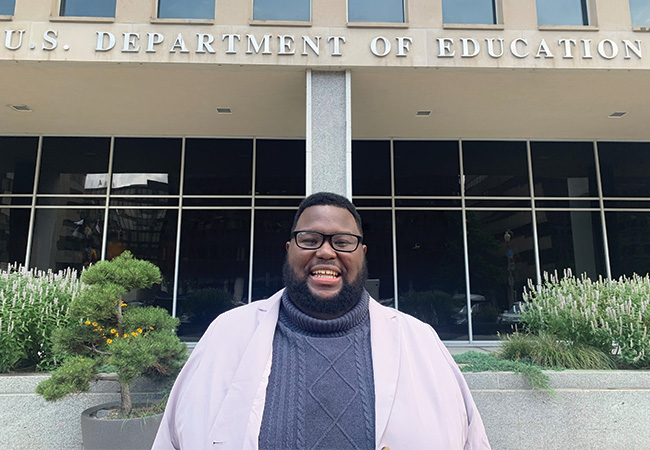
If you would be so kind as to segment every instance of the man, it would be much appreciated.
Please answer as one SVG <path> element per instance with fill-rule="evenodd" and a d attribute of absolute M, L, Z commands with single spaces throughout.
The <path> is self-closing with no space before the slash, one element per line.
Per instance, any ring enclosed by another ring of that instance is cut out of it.
<path fill-rule="evenodd" d="M 483 425 L 462 374 L 432 328 L 414 318 L 378 304 L 363 288 L 367 275 L 361 220 L 354 206 L 344 197 L 328 193 L 320 193 L 307 197 L 299 206 L 286 247 L 287 253 L 282 275 L 286 288 L 267 299 L 224 313 L 214 321 L 196 347 L 174 386 L 153 449 L 375 449 L 490 449 Z"/>

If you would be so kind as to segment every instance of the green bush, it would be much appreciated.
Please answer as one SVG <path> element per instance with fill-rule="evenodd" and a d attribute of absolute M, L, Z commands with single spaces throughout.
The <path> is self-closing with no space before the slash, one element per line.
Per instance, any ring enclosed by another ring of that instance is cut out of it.
<path fill-rule="evenodd" d="M 580 344 L 598 349 L 607 354 L 613 354 L 618 365 L 622 367 L 650 368 L 650 338 L 647 331 L 650 326 L 650 278 L 635 275 L 631 278 L 623 276 L 617 280 L 601 279 L 595 282 L 584 276 L 577 278 L 567 271 L 561 279 L 557 274 L 544 274 L 544 283 L 540 286 L 531 285 L 524 293 L 524 300 L 529 303 L 524 310 L 521 318 L 526 330 L 534 334 L 546 333 L 567 344 Z"/>
<path fill-rule="evenodd" d="M 80 286 L 76 271 L 70 269 L 56 273 L 10 267 L 0 272 L 0 372 L 6 372 L 28 368 L 35 368 L 39 370 L 48 370 L 60 363 L 60 357 L 53 347 L 52 336 L 53 331 L 67 324 L 67 313 L 72 300 L 79 294 Z"/>

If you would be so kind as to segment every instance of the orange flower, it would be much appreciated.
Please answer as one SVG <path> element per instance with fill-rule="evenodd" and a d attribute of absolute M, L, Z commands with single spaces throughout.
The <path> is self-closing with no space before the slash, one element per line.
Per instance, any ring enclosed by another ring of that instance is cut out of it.
<path fill-rule="evenodd" d="M 143 331 L 143 329 L 142 328 L 138 328 L 137 331 L 137 332 L 141 334 Z"/>
<path fill-rule="evenodd" d="M 106 343 L 107 342 L 109 344 L 110 344 L 114 341 L 111 339 L 107 339 Z"/>

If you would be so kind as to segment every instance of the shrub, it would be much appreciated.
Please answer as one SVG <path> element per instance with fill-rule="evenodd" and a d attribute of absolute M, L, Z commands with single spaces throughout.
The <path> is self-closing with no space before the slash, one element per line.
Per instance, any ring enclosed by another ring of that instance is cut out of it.
<path fill-rule="evenodd" d="M 0 271 L 0 372 L 35 367 L 39 370 L 49 370 L 60 362 L 59 356 L 53 347 L 52 336 L 53 331 L 67 324 L 67 315 L 70 303 L 79 294 L 80 286 L 76 271 L 70 269 L 56 273 L 40 271 L 10 266 L 7 270 Z"/>
<path fill-rule="evenodd" d="M 581 344 L 599 349 L 605 353 L 614 355 L 618 364 L 622 366 L 650 367 L 650 338 L 647 331 L 650 326 L 650 278 L 635 275 L 631 278 L 623 276 L 617 280 L 601 279 L 595 282 L 584 276 L 575 278 L 570 271 L 566 271 L 563 278 L 559 278 L 557 274 L 544 274 L 544 283 L 538 287 L 530 284 L 523 297 L 528 303 L 522 314 L 522 321 L 528 331 L 535 334 L 546 333 L 570 344 Z"/>

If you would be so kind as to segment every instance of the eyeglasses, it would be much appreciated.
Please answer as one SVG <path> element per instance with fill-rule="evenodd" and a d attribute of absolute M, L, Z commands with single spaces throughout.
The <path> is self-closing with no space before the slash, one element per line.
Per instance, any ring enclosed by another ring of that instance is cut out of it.
<path fill-rule="evenodd" d="M 329 243 L 334 250 L 338 252 L 354 252 L 362 241 L 362 237 L 354 234 L 346 233 L 325 234 L 314 231 L 294 231 L 292 234 L 297 246 L 302 249 L 313 250 L 319 249 L 325 241 L 325 239 L 329 239 Z"/>

